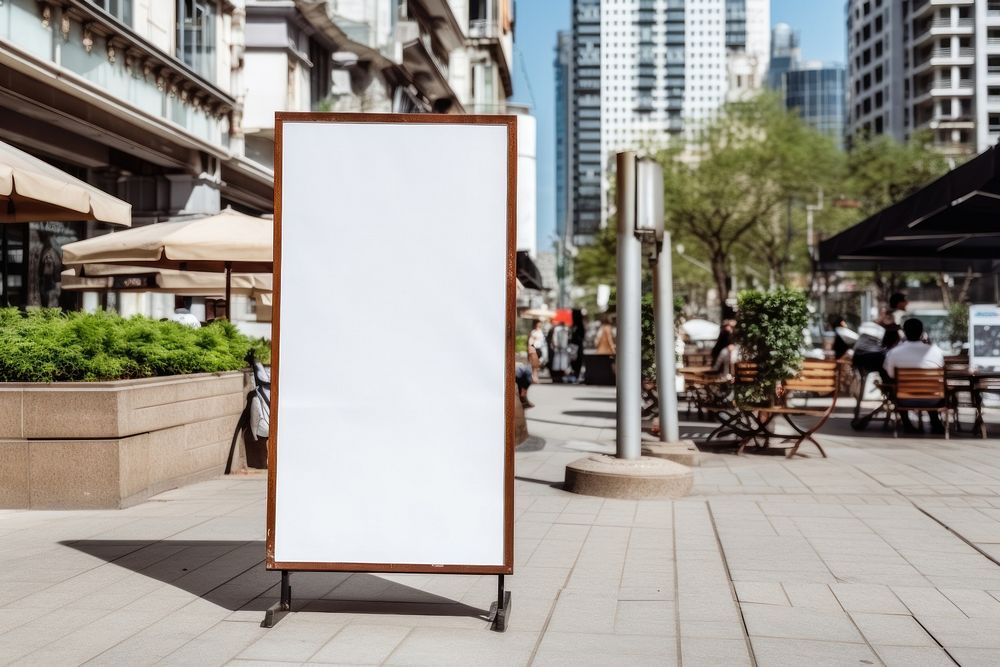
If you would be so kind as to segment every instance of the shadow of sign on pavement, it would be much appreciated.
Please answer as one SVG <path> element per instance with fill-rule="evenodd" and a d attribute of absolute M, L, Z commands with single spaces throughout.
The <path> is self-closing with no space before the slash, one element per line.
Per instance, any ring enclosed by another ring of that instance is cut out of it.
<path fill-rule="evenodd" d="M 59 543 L 151 579 L 157 580 L 231 611 L 265 611 L 279 596 L 279 573 L 264 568 L 264 541 L 136 540 L 79 540 Z M 365 573 L 339 573 L 310 572 L 296 574 L 294 610 L 362 614 L 381 614 L 472 617 L 486 621 L 489 612 L 386 578 L 390 576 L 408 576 L 419 582 L 427 575 L 387 575 L 383 577 Z"/>

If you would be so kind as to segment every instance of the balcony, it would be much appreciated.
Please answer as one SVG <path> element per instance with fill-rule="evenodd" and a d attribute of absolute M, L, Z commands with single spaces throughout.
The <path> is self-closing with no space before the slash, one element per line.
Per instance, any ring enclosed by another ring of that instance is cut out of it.
<path fill-rule="evenodd" d="M 953 6 L 967 6 L 971 7 L 975 4 L 975 0 L 913 0 L 911 12 L 912 18 L 917 19 L 938 8 L 950 8 Z"/>
<path fill-rule="evenodd" d="M 912 74 L 919 74 L 933 67 L 961 65 L 974 65 L 975 49 L 968 47 L 964 47 L 956 50 L 936 48 L 916 55 L 916 61 L 911 70 Z"/>
<path fill-rule="evenodd" d="M 962 79 L 957 82 L 953 82 L 949 80 L 943 81 L 936 81 L 932 85 L 917 89 L 913 98 L 912 103 L 916 105 L 938 97 L 972 96 L 974 93 L 974 82 L 970 79 Z"/>
<path fill-rule="evenodd" d="M 973 35 L 975 30 L 974 20 L 970 18 L 960 18 L 953 22 L 950 18 L 946 19 L 936 18 L 919 26 L 915 27 L 914 32 L 913 45 L 918 46 L 936 37 L 955 35 Z"/>
<path fill-rule="evenodd" d="M 970 115 L 962 115 L 958 116 L 932 116 L 922 120 L 918 119 L 915 123 L 915 129 L 920 130 L 928 129 L 932 130 L 939 129 L 973 129 L 975 126 L 974 118 Z"/>
<path fill-rule="evenodd" d="M 513 83 L 510 69 L 512 62 L 513 40 L 513 34 L 502 25 L 499 19 L 470 19 L 468 35 L 472 46 L 482 47 L 493 51 L 494 57 L 499 66 L 500 74 L 507 97 L 513 93 Z"/>

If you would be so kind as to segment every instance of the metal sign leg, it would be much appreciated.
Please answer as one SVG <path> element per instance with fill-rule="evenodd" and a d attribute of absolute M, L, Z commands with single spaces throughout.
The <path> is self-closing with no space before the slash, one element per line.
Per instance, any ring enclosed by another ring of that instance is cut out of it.
<path fill-rule="evenodd" d="M 507 623 L 509 615 L 511 602 L 511 592 L 505 591 L 504 582 L 504 574 L 498 575 L 498 588 L 497 601 L 492 603 L 488 620 L 492 621 L 491 630 L 498 632 L 505 632 L 507 628 Z"/>
<path fill-rule="evenodd" d="M 290 574 L 287 570 L 281 570 L 280 601 L 266 610 L 264 619 L 260 627 L 270 628 L 273 627 L 285 616 L 291 611 L 291 597 Z"/>

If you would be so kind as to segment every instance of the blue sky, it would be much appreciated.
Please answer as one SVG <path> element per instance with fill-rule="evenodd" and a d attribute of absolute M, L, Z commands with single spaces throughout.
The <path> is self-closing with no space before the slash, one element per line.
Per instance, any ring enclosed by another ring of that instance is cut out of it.
<path fill-rule="evenodd" d="M 538 170 L 538 247 L 541 252 L 551 249 L 555 226 L 554 160 L 555 148 L 555 126 L 554 53 L 557 31 L 570 28 L 570 0 L 516 0 L 516 17 L 514 79 L 514 101 L 531 105 L 538 122 L 537 166 Z M 772 0 L 771 23 L 786 22 L 800 33 L 803 58 L 845 63 L 845 37 L 844 0 Z"/>

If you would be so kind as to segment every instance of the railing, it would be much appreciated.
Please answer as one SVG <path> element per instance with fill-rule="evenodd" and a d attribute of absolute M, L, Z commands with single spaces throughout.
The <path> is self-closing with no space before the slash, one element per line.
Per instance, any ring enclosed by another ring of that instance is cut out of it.
<path fill-rule="evenodd" d="M 949 29 L 954 28 L 974 28 L 974 21 L 970 18 L 958 18 L 956 22 L 954 22 L 949 18 L 935 18 L 930 22 L 930 26 L 932 29 L 939 28 Z"/>
<path fill-rule="evenodd" d="M 469 27 L 469 34 L 470 38 L 488 38 L 486 39 L 499 38 L 501 35 L 500 25 L 495 21 L 488 19 L 477 19 L 470 21 Z"/>
<path fill-rule="evenodd" d="M 975 56 L 975 49 L 970 47 L 963 47 L 958 49 L 938 48 L 933 49 L 930 54 L 930 58 L 967 58 Z M 1000 45 L 1000 38 L 996 38 L 996 45 Z M 923 60 L 920 64 L 927 61 Z"/>

